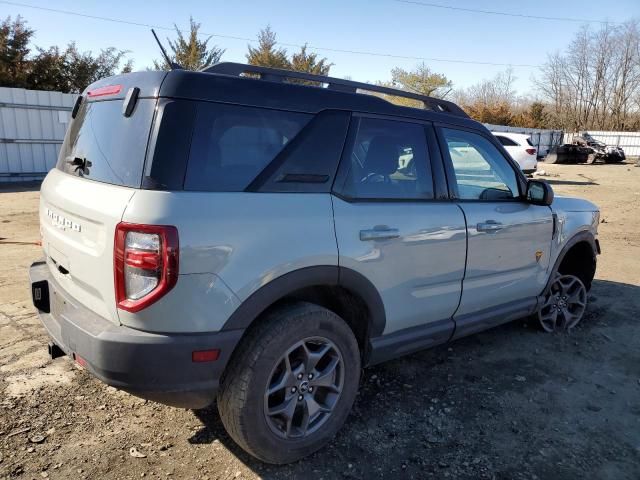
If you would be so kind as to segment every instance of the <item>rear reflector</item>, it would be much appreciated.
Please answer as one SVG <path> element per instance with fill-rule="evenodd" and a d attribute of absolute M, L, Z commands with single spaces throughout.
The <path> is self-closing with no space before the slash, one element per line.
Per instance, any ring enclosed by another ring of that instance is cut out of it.
<path fill-rule="evenodd" d="M 215 361 L 219 358 L 220 350 L 216 349 L 210 349 L 212 350 L 192 351 L 192 362 L 208 362 Z"/>
<path fill-rule="evenodd" d="M 534 148 L 528 148 L 530 149 L 526 149 L 526 152 L 530 155 L 535 155 L 536 153 L 536 149 Z"/>
<path fill-rule="evenodd" d="M 85 359 L 78 355 L 74 353 L 73 356 L 74 360 L 81 366 L 86 368 L 87 367 L 87 363 Z"/>
<path fill-rule="evenodd" d="M 122 85 L 110 85 L 102 87 L 86 92 L 88 97 L 97 97 L 102 96 L 115 95 L 119 93 L 122 89 Z"/>

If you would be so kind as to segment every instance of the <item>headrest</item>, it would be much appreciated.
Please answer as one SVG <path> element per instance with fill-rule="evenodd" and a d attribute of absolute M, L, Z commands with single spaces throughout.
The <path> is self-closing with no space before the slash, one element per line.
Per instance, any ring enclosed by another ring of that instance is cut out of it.
<path fill-rule="evenodd" d="M 399 149 L 398 145 L 393 137 L 385 136 L 376 136 L 370 142 L 364 167 L 368 172 L 383 175 L 389 175 L 393 173 L 398 169 Z"/>

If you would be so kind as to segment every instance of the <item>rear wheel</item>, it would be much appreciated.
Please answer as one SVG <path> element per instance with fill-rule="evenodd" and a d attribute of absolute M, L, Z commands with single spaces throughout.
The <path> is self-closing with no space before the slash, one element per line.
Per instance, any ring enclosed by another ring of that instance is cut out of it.
<path fill-rule="evenodd" d="M 343 320 L 332 312 L 314 304 L 299 303 L 271 313 L 249 333 L 231 360 L 218 397 L 218 407 L 222 421 L 230 436 L 246 451 L 265 462 L 279 464 L 296 461 L 319 449 L 331 440 L 346 420 L 356 395 L 360 372 L 360 355 L 357 342 L 351 330 Z"/>

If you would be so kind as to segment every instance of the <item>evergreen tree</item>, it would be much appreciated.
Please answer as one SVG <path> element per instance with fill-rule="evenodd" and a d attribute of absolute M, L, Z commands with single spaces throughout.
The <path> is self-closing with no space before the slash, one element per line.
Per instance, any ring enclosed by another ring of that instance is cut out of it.
<path fill-rule="evenodd" d="M 174 23 L 174 27 L 178 38 L 174 41 L 168 39 L 169 47 L 172 53 L 169 53 L 170 59 L 184 68 L 184 69 L 197 71 L 219 62 L 225 50 L 215 45 L 209 46 L 210 36 L 205 40 L 199 40 L 198 35 L 201 24 L 196 22 L 190 16 L 190 32 L 186 38 Z M 165 59 L 153 61 L 155 68 L 161 70 L 171 70 Z"/>
<path fill-rule="evenodd" d="M 11 17 L 7 17 L 0 25 L 0 86 L 11 87 L 26 87 L 26 83 L 29 67 L 29 62 L 28 57 L 30 50 L 28 45 L 35 31 L 28 28 L 23 18 L 19 16 L 12 22 Z"/>
<path fill-rule="evenodd" d="M 26 79 L 26 88 L 35 89 L 77 93 L 83 91 L 85 87 L 99 79 L 116 74 L 126 53 L 112 47 L 102 50 L 96 57 L 90 52 L 80 52 L 72 41 L 63 52 L 57 47 L 50 47 L 47 51 L 38 47 L 38 54 L 30 60 L 29 70 Z M 131 70 L 131 61 L 124 65 L 123 72 Z"/>
<path fill-rule="evenodd" d="M 292 55 L 290 64 L 291 70 L 308 73 L 316 75 L 328 76 L 330 69 L 333 64 L 327 62 L 329 61 L 325 58 L 318 59 L 318 54 L 314 53 L 307 53 L 307 46 L 305 43 L 299 52 Z"/>
<path fill-rule="evenodd" d="M 423 63 L 418 65 L 412 70 L 408 71 L 401 68 L 394 68 L 391 72 L 391 81 L 378 82 L 379 85 L 398 89 L 413 93 L 432 97 L 443 98 L 449 94 L 452 88 L 452 82 L 445 76 L 441 74 L 433 72 L 427 65 Z M 423 102 L 403 97 L 381 94 L 383 95 L 376 94 L 390 101 L 399 105 L 420 108 L 424 107 Z"/>
<path fill-rule="evenodd" d="M 261 30 L 258 36 L 258 45 L 256 49 L 250 45 L 248 47 L 248 52 L 246 56 L 248 64 L 252 65 L 285 69 L 291 69 L 291 63 L 287 57 L 286 49 L 276 47 L 277 43 L 275 31 L 274 33 L 271 29 L 269 25 L 265 29 Z"/>

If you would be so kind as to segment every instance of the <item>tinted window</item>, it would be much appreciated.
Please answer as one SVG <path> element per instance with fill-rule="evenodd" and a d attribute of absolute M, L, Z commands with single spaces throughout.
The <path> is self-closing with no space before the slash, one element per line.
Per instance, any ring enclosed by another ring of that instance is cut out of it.
<path fill-rule="evenodd" d="M 277 156 L 269 165 L 254 181 L 249 188 L 253 190 L 265 192 L 330 192 L 333 181 L 343 149 L 350 118 L 350 112 L 326 110 L 317 114 L 303 129 Z"/>
<path fill-rule="evenodd" d="M 519 197 L 518 183 L 515 171 L 494 145 L 489 140 L 478 134 L 451 129 L 442 129 L 449 151 L 455 174 L 459 198 L 474 200 L 498 200 L 511 199 Z"/>
<path fill-rule="evenodd" d="M 518 146 L 518 143 L 507 137 L 501 136 L 496 135 L 496 137 L 503 146 Z"/>
<path fill-rule="evenodd" d="M 344 183 L 343 194 L 353 198 L 400 199 L 433 199 L 433 185 L 427 151 L 424 126 L 418 124 L 396 121 L 366 118 L 355 118 L 352 123 L 352 127 L 355 131 L 352 142 L 345 152 L 343 163 L 347 162 L 349 170 Z"/>
<path fill-rule="evenodd" d="M 309 120 L 312 115 L 258 108 L 210 103 L 200 103 L 198 107 L 185 183 L 185 190 L 224 191 L 242 191 L 297 134 Z"/>
<path fill-rule="evenodd" d="M 148 99 L 138 99 L 132 116 L 126 117 L 122 114 L 123 100 L 88 102 L 84 100 L 75 119 L 71 122 L 60 152 L 57 168 L 67 173 L 102 182 L 133 187 L 140 187 L 148 139 L 156 100 Z"/>

